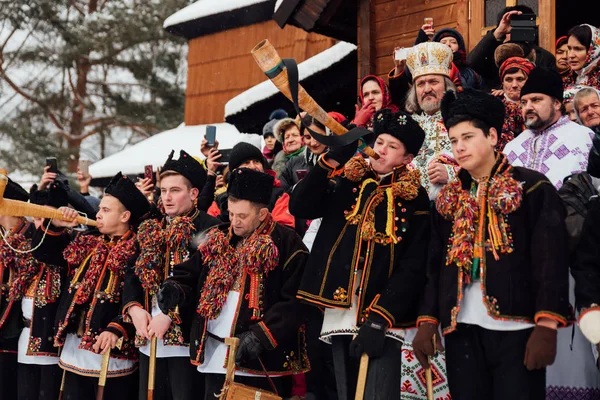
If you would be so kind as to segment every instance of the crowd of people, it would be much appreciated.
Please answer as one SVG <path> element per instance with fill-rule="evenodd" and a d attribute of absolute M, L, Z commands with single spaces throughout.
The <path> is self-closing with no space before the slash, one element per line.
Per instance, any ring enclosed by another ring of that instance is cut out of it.
<path fill-rule="evenodd" d="M 263 128 L 264 149 L 242 141 L 233 147 L 225 164 L 218 142 L 201 141 L 202 160 L 183 151 L 168 156 L 155 179 L 115 175 L 98 199 L 89 193 L 90 175 L 79 170 L 75 186 L 65 175 L 45 168 L 41 181 L 28 192 L 5 175 L 3 198 L 59 209 L 62 218 L 26 218 L 0 214 L 0 398 L 9 400 L 90 399 L 193 399 L 231 398 L 236 383 L 260 397 L 272 392 L 285 399 L 354 399 L 358 389 L 366 399 L 427 399 L 426 369 L 433 370 L 435 399 L 599 399 L 598 345 L 600 338 L 600 218 L 600 29 L 583 23 L 556 41 L 555 55 L 536 44 L 510 41 L 511 16 L 533 12 L 523 5 L 504 9 L 496 26 L 468 53 L 459 31 L 424 25 L 405 60 L 395 60 L 387 81 L 371 74 L 362 78 L 354 117 L 330 111 L 329 115 L 349 130 L 350 142 L 330 137 L 330 129 L 307 113 L 289 117 L 283 109 L 272 112 Z M 96 227 L 84 227 L 76 219 L 78 215 L 95 216 Z M 365 358 L 369 360 L 366 380 L 357 386 Z M 368 145 L 376 155 L 367 156 Z"/>

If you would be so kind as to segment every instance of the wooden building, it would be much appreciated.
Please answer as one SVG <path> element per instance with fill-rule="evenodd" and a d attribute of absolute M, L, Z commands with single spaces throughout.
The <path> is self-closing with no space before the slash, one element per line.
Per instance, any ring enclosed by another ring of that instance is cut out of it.
<path fill-rule="evenodd" d="M 538 15 L 539 45 L 553 52 L 556 38 L 566 34 L 570 27 L 585 22 L 597 26 L 600 21 L 600 14 L 587 12 L 592 10 L 594 1 L 584 0 L 375 0 L 280 0 L 273 18 L 282 27 L 297 26 L 309 32 L 314 32 L 358 44 L 358 77 L 373 73 L 383 78 L 393 66 L 392 54 L 394 46 L 407 47 L 412 46 L 425 17 L 433 17 L 436 30 L 445 27 L 455 28 L 463 34 L 468 49 L 472 49 L 485 34 L 496 25 L 499 12 L 505 7 L 518 4 L 530 6 Z"/>
<path fill-rule="evenodd" d="M 282 30 L 272 19 L 276 0 L 262 0 L 239 2 L 228 0 L 200 0 L 170 16 L 164 23 L 164 28 L 169 32 L 187 38 L 189 42 L 187 86 L 186 90 L 185 125 L 211 124 L 224 121 L 224 107 L 226 102 L 240 93 L 264 80 L 264 75 L 256 65 L 250 54 L 250 50 L 263 39 L 269 38 L 279 51 L 282 57 L 292 57 L 301 62 L 334 45 L 336 40 L 317 33 L 309 33 L 294 26 L 287 26 Z M 237 8 L 236 3 L 247 5 Z M 260 117 L 266 119 L 268 114 Z"/>

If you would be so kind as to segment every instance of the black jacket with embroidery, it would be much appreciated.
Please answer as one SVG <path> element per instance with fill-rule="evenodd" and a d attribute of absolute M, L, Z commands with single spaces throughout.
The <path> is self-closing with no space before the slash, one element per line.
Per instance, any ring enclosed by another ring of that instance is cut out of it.
<path fill-rule="evenodd" d="M 10 289 L 17 275 L 17 258 L 22 256 L 13 252 L 1 238 L 0 246 L 9 253 L 9 257 L 3 257 L 0 261 L 0 352 L 6 352 L 17 353 L 18 339 L 23 326 L 21 306 L 21 300 L 17 301 L 10 296 Z M 10 236 L 14 234 L 23 236 L 27 239 L 31 238 L 34 229 L 33 225 L 23 220 L 9 232 L 6 239 L 10 242 Z M 15 247 L 16 243 L 10 246 Z"/>
<path fill-rule="evenodd" d="M 75 304 L 75 298 L 81 286 L 80 282 L 83 280 L 96 250 L 91 250 L 80 265 L 69 265 L 65 259 L 63 252 L 71 243 L 74 239 L 67 231 L 50 226 L 44 240 L 33 255 L 40 261 L 65 268 L 71 268 L 68 276 L 63 285 L 55 321 L 56 333 L 54 339 L 55 345 L 62 346 L 68 333 L 73 333 L 82 339 L 82 345 L 85 350 L 93 351 L 92 346 L 103 331 L 109 331 L 123 339 L 122 349 L 114 348 L 111 352 L 111 358 L 137 360 L 138 352 L 134 345 L 135 329 L 132 324 L 123 321 L 121 313 L 123 306 L 122 301 L 123 277 L 116 276 L 109 269 L 105 261 L 100 275 L 101 279 L 97 281 L 89 300 L 83 304 Z M 133 254 L 122 266 L 124 272 L 128 268 L 132 268 L 140 251 L 135 241 Z M 35 247 L 43 235 L 43 226 L 35 235 L 33 243 Z M 131 232 L 118 240 L 136 240 L 135 234 Z M 102 237 L 105 243 L 112 245 L 108 238 Z"/>
<path fill-rule="evenodd" d="M 565 209 L 555 188 L 542 173 L 520 167 L 512 167 L 512 177 L 522 185 L 522 201 L 517 210 L 505 216 L 512 241 L 512 251 L 508 253 L 497 253 L 500 259 L 496 260 L 491 248 L 486 217 L 485 251 L 480 265 L 482 280 L 483 301 L 490 316 L 495 319 L 533 323 L 542 317 L 554 319 L 562 326 L 566 325 L 570 317 L 569 292 L 569 267 L 567 237 L 565 222 Z M 446 266 L 447 252 L 451 247 L 451 236 L 453 232 L 453 221 L 444 218 L 434 206 L 431 217 L 432 230 L 428 262 L 428 280 L 423 299 L 419 321 L 441 322 L 442 333 L 447 334 L 455 330 L 464 287 L 461 269 L 453 262 Z M 465 169 L 458 174 L 463 190 L 470 190 L 473 179 Z M 496 173 L 497 163 L 492 172 L 492 177 Z"/>
<path fill-rule="evenodd" d="M 374 172 L 367 165 L 363 177 L 351 172 L 352 166 L 361 157 L 355 157 L 342 168 L 344 175 L 329 179 L 336 172 L 325 164 L 322 158 L 303 180 L 298 183 L 291 196 L 290 211 L 294 216 L 308 219 L 323 218 L 311 252 L 298 294 L 299 299 L 330 308 L 351 308 L 352 294 L 357 293 L 359 297 L 359 313 L 357 323 L 362 325 L 371 311 L 386 320 L 391 327 L 403 327 L 414 326 L 418 313 L 418 304 L 426 279 L 426 258 L 429 235 L 429 200 L 426 192 L 420 185 L 418 171 L 407 171 L 406 167 L 397 168 L 379 182 Z M 412 186 L 412 196 L 392 192 L 403 185 Z M 357 272 L 362 269 L 362 282 L 358 284 L 353 283 Z M 392 237 L 398 237 L 395 244 Z"/>
<path fill-rule="evenodd" d="M 308 253 L 300 237 L 290 228 L 274 222 L 269 234 L 279 252 L 278 265 L 265 277 L 261 273 L 258 282 L 262 288 L 261 294 L 251 291 L 251 278 L 254 274 L 243 273 L 240 288 L 240 298 L 234 318 L 235 323 L 230 336 L 237 336 L 249 330 L 255 333 L 266 350 L 259 356 L 270 374 L 287 375 L 309 371 L 309 366 L 306 350 L 304 326 L 304 306 L 295 298 Z M 180 307 L 190 303 L 196 308 L 211 268 L 204 265 L 202 253 L 197 252 L 190 260 L 175 267 L 173 277 L 169 279 L 180 286 L 182 297 Z M 191 333 L 190 352 L 192 365 L 202 365 L 205 361 L 205 344 L 207 340 L 216 340 L 208 336 L 206 318 L 194 312 Z M 264 375 L 257 359 L 242 363 L 237 370 L 258 375 Z M 250 298 L 255 296 L 261 301 L 260 317 L 256 318 L 250 305 Z M 210 230 L 208 234 L 214 230 L 220 230 L 227 235 L 230 224 L 223 224 Z M 241 238 L 233 235 L 230 245 L 235 246 Z"/>
<path fill-rule="evenodd" d="M 130 317 L 127 313 L 129 308 L 134 305 L 138 305 L 150 313 L 152 312 L 152 297 L 163 281 L 173 274 L 173 267 L 188 260 L 196 251 L 195 237 L 211 227 L 220 223 L 219 220 L 195 208 L 187 218 L 191 220 L 193 227 L 185 240 L 188 244 L 185 248 L 181 248 L 180 244 L 184 238 L 172 238 L 171 242 L 167 236 L 168 226 L 165 216 L 160 221 L 152 220 L 143 221 L 138 230 L 138 238 L 140 245 L 140 254 L 135 267 L 127 270 L 124 278 L 123 307 L 123 319 L 131 323 Z M 181 315 L 186 317 L 181 319 L 181 325 L 173 323 L 165 335 L 164 342 L 169 345 L 189 345 L 190 316 L 194 311 L 193 307 L 182 306 L 179 311 Z M 162 239 L 166 242 L 159 247 L 163 250 L 158 254 L 154 254 L 155 249 L 148 246 L 154 242 L 153 238 L 142 237 L 146 234 L 145 225 L 153 222 L 159 224 L 162 229 Z M 145 341 L 136 336 L 136 345 L 140 346 L 144 345 Z M 156 275 L 147 273 L 155 267 L 160 271 Z M 148 287 L 149 282 L 154 288 Z M 177 236 L 177 231 L 172 233 Z M 156 276 L 156 281 L 151 276 Z"/>

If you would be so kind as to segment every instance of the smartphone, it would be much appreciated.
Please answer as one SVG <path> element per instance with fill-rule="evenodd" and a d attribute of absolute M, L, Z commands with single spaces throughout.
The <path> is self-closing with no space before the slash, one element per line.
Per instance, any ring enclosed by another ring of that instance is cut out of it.
<path fill-rule="evenodd" d="M 85 178 L 89 176 L 89 169 L 90 161 L 88 160 L 79 159 L 79 169 Z"/>
<path fill-rule="evenodd" d="M 207 125 L 206 128 L 206 133 L 205 137 L 207 141 L 207 145 L 210 147 L 214 147 L 216 143 L 216 126 L 211 125 Z"/>
<path fill-rule="evenodd" d="M 221 156 L 217 161 L 222 164 L 229 164 L 230 157 L 232 149 L 221 149 L 223 150 L 219 150 L 219 152 L 221 155 Z"/>
<path fill-rule="evenodd" d="M 144 177 L 145 179 L 149 179 L 153 182 L 151 183 L 155 183 L 156 179 L 155 175 L 153 171 L 153 166 L 151 165 L 146 165 L 144 168 Z"/>
<path fill-rule="evenodd" d="M 304 169 L 299 169 L 301 170 L 296 170 L 296 174 L 298 178 L 298 180 L 302 180 L 308 174 L 308 170 Z"/>
<path fill-rule="evenodd" d="M 57 158 L 55 157 L 47 157 L 46 160 L 46 166 L 50 167 L 48 171 L 48 172 L 53 173 L 58 173 Z"/>
<path fill-rule="evenodd" d="M 410 49 L 408 48 L 400 48 L 395 51 L 395 60 L 400 61 L 406 60 Z"/>
<path fill-rule="evenodd" d="M 434 26 L 434 19 L 431 17 L 425 17 L 424 20 L 424 24 L 426 25 L 430 25 L 432 30 Z"/>

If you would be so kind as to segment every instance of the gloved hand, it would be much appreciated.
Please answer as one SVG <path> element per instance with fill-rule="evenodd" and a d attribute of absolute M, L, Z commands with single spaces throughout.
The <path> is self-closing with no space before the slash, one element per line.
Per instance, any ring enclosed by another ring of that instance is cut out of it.
<path fill-rule="evenodd" d="M 386 337 L 385 335 L 388 325 L 386 322 L 380 322 L 377 320 L 368 319 L 361 327 L 355 339 L 350 343 L 349 350 L 350 356 L 355 358 L 360 359 L 363 353 L 365 353 L 372 359 L 378 358 L 382 356 L 384 352 L 385 341 Z"/>
<path fill-rule="evenodd" d="M 257 359 L 260 355 L 265 349 L 264 347 L 256 335 L 251 331 L 245 331 L 240 336 L 240 342 L 235 361 L 238 366 L 243 362 L 251 361 Z"/>
<path fill-rule="evenodd" d="M 180 286 L 175 282 L 171 280 L 167 280 L 163 282 L 160 290 L 157 295 L 157 304 L 159 308 L 164 314 L 168 314 L 172 310 L 178 305 L 182 294 Z"/>
<path fill-rule="evenodd" d="M 438 332 L 438 325 L 428 322 L 424 322 L 419 325 L 417 333 L 412 343 L 415 356 L 424 368 L 429 368 L 429 362 L 428 357 L 431 357 L 435 355 L 437 351 L 445 351 L 441 341 L 441 337 Z M 435 336 L 435 350 L 433 342 Z"/>
<path fill-rule="evenodd" d="M 556 357 L 557 345 L 557 330 L 538 325 L 536 325 L 531 334 L 526 346 L 524 361 L 524 364 L 528 370 L 541 369 L 553 363 Z"/>
<path fill-rule="evenodd" d="M 357 151 L 358 147 L 358 140 L 343 146 L 337 147 L 333 147 L 327 152 L 326 157 L 336 161 L 341 165 L 343 165 L 355 155 Z"/>
<path fill-rule="evenodd" d="M 358 126 L 365 127 L 370 121 L 374 114 L 375 114 L 376 110 L 374 105 L 367 102 L 360 108 L 355 104 L 355 117 L 352 122 L 354 124 Z"/>
<path fill-rule="evenodd" d="M 582 314 L 579 319 L 579 326 L 583 334 L 591 343 L 595 345 L 600 343 L 600 310 L 590 310 Z"/>

